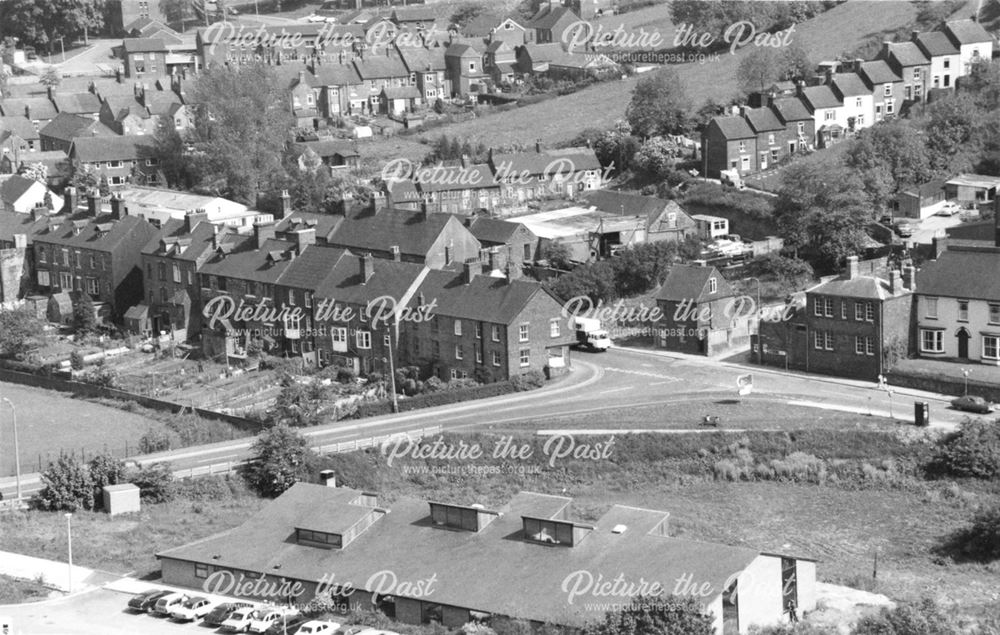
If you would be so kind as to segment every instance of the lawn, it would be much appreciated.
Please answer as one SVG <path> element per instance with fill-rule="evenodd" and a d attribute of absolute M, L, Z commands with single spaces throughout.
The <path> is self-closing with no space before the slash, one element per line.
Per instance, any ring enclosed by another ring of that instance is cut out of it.
<path fill-rule="evenodd" d="M 623 80 L 606 82 L 589 87 L 576 93 L 508 111 L 489 115 L 477 120 L 438 128 L 434 131 L 495 146 L 515 144 L 531 145 L 537 139 L 548 145 L 572 139 L 581 129 L 586 127 L 609 128 L 622 117 L 639 76 Z M 814 61 L 833 59 L 842 52 L 851 50 L 872 37 L 891 32 L 914 21 L 918 9 L 912 3 L 889 0 L 877 3 L 859 0 L 842 4 L 796 27 L 793 39 L 804 46 Z M 750 49 L 744 49 L 733 55 L 723 54 L 714 62 L 679 64 L 675 66 L 694 104 L 699 105 L 710 99 L 727 102 L 737 92 L 736 71 L 740 61 Z M 663 7 L 653 7 L 611 18 L 615 24 L 620 22 L 645 28 L 647 32 L 654 28 L 661 30 L 664 37 L 672 40 L 673 28 Z M 605 18 L 605 29 L 612 28 Z"/>
<path fill-rule="evenodd" d="M 136 454 L 139 438 L 152 428 L 163 428 L 164 424 L 142 416 L 95 403 L 71 398 L 64 393 L 14 384 L 0 383 L 0 394 L 14 403 L 16 412 L 22 472 L 34 472 L 44 468 L 61 453 L 75 453 L 78 457 L 82 451 L 87 457 L 106 450 L 120 457 Z M 0 475 L 6 476 L 14 474 L 14 453 L 9 450 L 12 434 L 8 408 L 5 404 L 0 412 L 1 429 L 0 448 L 4 449 L 0 458 Z"/>
<path fill-rule="evenodd" d="M 12 578 L 4 575 L 0 575 L 0 605 L 9 604 L 16 604 L 37 601 L 47 599 L 52 591 L 46 587 L 36 582 Z"/>

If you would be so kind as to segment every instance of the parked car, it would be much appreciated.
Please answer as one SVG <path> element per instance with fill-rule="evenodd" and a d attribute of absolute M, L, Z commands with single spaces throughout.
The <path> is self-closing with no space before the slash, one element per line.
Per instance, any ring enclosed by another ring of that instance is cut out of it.
<path fill-rule="evenodd" d="M 913 225 L 909 222 L 904 220 L 896 223 L 895 228 L 897 234 L 902 237 L 908 237 L 912 236 L 915 230 Z"/>
<path fill-rule="evenodd" d="M 989 414 L 993 409 L 990 403 L 983 398 L 978 396 L 970 396 L 968 395 L 951 400 L 952 407 L 959 410 L 982 414 Z"/>
<path fill-rule="evenodd" d="M 178 621 L 190 621 L 204 617 L 214 608 L 214 603 L 206 597 L 196 596 L 189 599 L 170 613 L 171 618 Z"/>
<path fill-rule="evenodd" d="M 298 631 L 298 635 L 333 635 L 342 626 L 338 623 L 329 621 L 317 620 L 314 620 L 304 623 Z"/>
<path fill-rule="evenodd" d="M 128 602 L 128 608 L 134 611 L 141 612 L 148 612 L 153 608 L 158 600 L 171 593 L 170 591 L 156 590 L 151 590 L 132 597 Z"/>
<path fill-rule="evenodd" d="M 254 633 L 263 633 L 271 626 L 276 623 L 281 623 L 283 616 L 287 618 L 292 617 L 295 613 L 283 609 L 275 608 L 264 608 L 255 612 L 247 627 L 248 631 Z"/>
<path fill-rule="evenodd" d="M 314 13 L 304 18 L 311 23 L 326 22 L 327 18 Z"/>
<path fill-rule="evenodd" d="M 171 592 L 157 600 L 151 612 L 156 615 L 163 616 L 168 616 L 174 610 L 182 606 L 189 598 L 186 594 L 179 592 Z"/>
<path fill-rule="evenodd" d="M 232 632 L 244 632 L 248 630 L 251 622 L 254 618 L 257 611 L 251 608 L 237 610 L 231 613 L 221 625 L 220 630 Z"/>
<path fill-rule="evenodd" d="M 287 618 L 287 621 L 277 620 L 264 632 L 264 635 L 297 635 L 303 626 L 313 620 L 307 617 L 299 615 L 294 617 Z"/>
<path fill-rule="evenodd" d="M 936 215 L 941 216 L 945 216 L 949 217 L 962 212 L 962 207 L 956 203 L 952 201 L 947 201 L 936 213 Z"/>
<path fill-rule="evenodd" d="M 234 612 L 241 609 L 253 609 L 254 605 L 249 602 L 236 601 L 238 602 L 227 602 L 219 605 L 212 609 L 204 618 L 205 623 L 212 626 L 221 626 L 230 616 Z"/>

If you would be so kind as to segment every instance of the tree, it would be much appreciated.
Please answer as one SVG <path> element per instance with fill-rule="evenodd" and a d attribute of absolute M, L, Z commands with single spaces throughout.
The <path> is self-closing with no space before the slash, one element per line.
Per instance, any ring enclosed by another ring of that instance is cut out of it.
<path fill-rule="evenodd" d="M 915 604 L 901 604 L 891 609 L 883 608 L 879 614 L 864 616 L 857 622 L 852 635 L 951 635 L 970 631 L 967 624 L 962 624 L 952 616 L 947 614 L 932 599 L 925 599 Z"/>
<path fill-rule="evenodd" d="M 72 314 L 74 332 L 78 335 L 85 335 L 93 332 L 96 328 L 97 322 L 94 307 L 92 300 L 87 292 L 81 290 L 77 293 L 73 303 Z"/>
<path fill-rule="evenodd" d="M 297 482 L 305 479 L 309 476 L 310 466 L 316 461 L 316 456 L 309 448 L 306 439 L 297 431 L 287 426 L 278 424 L 267 431 L 256 440 L 253 446 L 255 460 L 246 466 L 246 475 L 249 485 L 261 495 L 271 497 L 278 496 Z"/>
<path fill-rule="evenodd" d="M 789 80 L 803 79 L 814 71 L 815 65 L 810 58 L 808 52 L 804 47 L 797 39 L 783 49 L 781 56 L 781 65 L 784 79 Z"/>
<path fill-rule="evenodd" d="M 54 66 L 49 65 L 40 78 L 38 82 L 45 86 L 54 88 L 60 84 L 62 80 L 62 76 L 59 70 Z"/>
<path fill-rule="evenodd" d="M 967 419 L 960 425 L 959 430 L 941 439 L 936 455 L 928 466 L 929 471 L 936 475 L 969 478 L 992 479 L 1000 478 L 1000 427 L 993 423 L 977 419 L 973 420 Z"/>
<path fill-rule="evenodd" d="M 194 147 L 194 159 L 203 186 L 253 206 L 259 193 L 270 190 L 285 177 L 282 159 L 286 138 L 295 125 L 287 106 L 285 93 L 271 67 L 259 63 L 234 66 L 213 66 L 200 73 L 192 90 L 191 103 L 195 104 L 194 124 L 189 141 Z"/>
<path fill-rule="evenodd" d="M 149 465 L 143 466 L 128 475 L 129 481 L 140 488 L 140 497 L 150 503 L 160 503 L 170 501 L 175 496 L 175 484 L 172 469 L 168 463 L 158 462 Z"/>
<path fill-rule="evenodd" d="M 949 538 L 945 546 L 944 551 L 960 561 L 992 562 L 1000 559 L 1000 506 L 989 509 L 985 509 L 978 512 L 969 525 L 959 530 Z"/>
<path fill-rule="evenodd" d="M 43 488 L 35 497 L 35 505 L 40 509 L 52 511 L 64 510 L 72 512 L 80 509 L 93 510 L 94 496 L 94 487 L 88 470 L 73 457 L 61 454 L 55 463 L 50 463 L 47 469 L 42 473 Z"/>
<path fill-rule="evenodd" d="M 603 621 L 589 625 L 585 629 L 585 635 L 710 635 L 715 632 L 712 616 L 705 613 L 696 599 L 680 597 L 673 595 L 663 595 L 655 597 L 640 596 L 634 599 L 629 606 L 606 613 Z"/>
<path fill-rule="evenodd" d="M 945 172 L 954 173 L 970 169 L 972 157 L 978 155 L 982 148 L 982 128 L 986 122 L 982 112 L 978 108 L 972 96 L 966 93 L 956 93 L 945 98 L 936 100 L 927 107 L 924 129 L 927 147 L 934 150 L 929 153 L 929 159 L 933 168 Z"/>
<path fill-rule="evenodd" d="M 74 170 L 71 181 L 71 185 L 77 189 L 81 196 L 94 189 L 98 189 L 100 185 L 100 177 L 89 164 L 85 164 Z"/>
<path fill-rule="evenodd" d="M 154 137 L 154 145 L 153 154 L 157 158 L 160 171 L 169 186 L 181 189 L 192 189 L 199 180 L 198 163 L 187 151 L 187 145 L 171 119 L 167 117 L 160 117 Z"/>
<path fill-rule="evenodd" d="M 570 259 L 570 249 L 562 242 L 547 241 L 543 247 L 541 253 L 543 259 L 548 260 L 551 266 L 557 269 L 568 269 L 572 266 Z"/>
<path fill-rule="evenodd" d="M 745 94 L 758 92 L 763 93 L 776 82 L 784 76 L 785 70 L 785 61 L 777 49 L 769 48 L 755 48 L 743 57 L 737 68 L 737 77 L 740 90 Z"/>
<path fill-rule="evenodd" d="M 30 350 L 32 343 L 43 331 L 42 323 L 25 308 L 17 308 L 15 309 L 0 309 L 0 356 L 20 356 Z"/>
<path fill-rule="evenodd" d="M 191 0 L 160 0 L 159 4 L 161 13 L 169 25 L 180 26 L 181 31 L 185 30 L 185 22 L 195 17 Z"/>
<path fill-rule="evenodd" d="M 48 169 L 46 165 L 40 162 L 36 162 L 25 167 L 22 172 L 22 176 L 36 181 L 43 184 L 47 184 L 48 173 Z"/>
<path fill-rule="evenodd" d="M 659 180 L 665 178 L 673 169 L 680 151 L 678 145 L 669 139 L 661 137 L 653 137 L 644 142 L 633 158 L 633 162 L 636 169 L 644 173 L 650 178 Z"/>
<path fill-rule="evenodd" d="M 101 454 L 92 458 L 88 464 L 89 475 L 94 488 L 94 508 L 103 507 L 103 486 L 119 484 L 125 481 L 126 469 L 124 462 L 109 454 Z"/>
<path fill-rule="evenodd" d="M 330 389 L 317 380 L 307 384 L 299 383 L 292 375 L 286 375 L 280 380 L 283 387 L 275 401 L 274 412 L 275 421 L 280 424 L 298 427 L 318 425 L 323 419 L 322 413 L 325 403 L 329 398 Z"/>
<path fill-rule="evenodd" d="M 652 136 L 684 133 L 688 129 L 691 104 L 678 72 L 669 66 L 641 78 L 636 86 L 631 100 L 626 111 L 626 118 L 635 133 L 642 138 L 647 138 Z"/>
<path fill-rule="evenodd" d="M 53 44 L 62 38 L 70 42 L 77 37 L 91 31 L 99 30 L 104 24 L 103 0 L 9 0 L 0 4 L 0 22 L 3 26 L 4 33 L 10 35 L 15 34 L 25 43 L 43 47 L 51 52 Z"/>
<path fill-rule="evenodd" d="M 859 175 L 872 202 L 879 211 L 886 209 L 900 187 L 912 184 L 923 184 L 932 178 L 928 149 L 920 132 L 907 121 L 895 120 L 861 130 L 846 154 L 845 163 Z"/>

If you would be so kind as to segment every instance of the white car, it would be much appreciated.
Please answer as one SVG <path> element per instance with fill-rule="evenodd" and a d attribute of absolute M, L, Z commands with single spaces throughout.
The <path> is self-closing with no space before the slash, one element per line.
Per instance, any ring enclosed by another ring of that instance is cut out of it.
<path fill-rule="evenodd" d="M 306 21 L 313 23 L 326 22 L 327 18 L 323 16 L 318 15 L 314 13 L 306 17 Z"/>
<path fill-rule="evenodd" d="M 294 612 L 273 608 L 265 608 L 257 611 L 249 623 L 247 630 L 253 633 L 263 633 L 274 623 L 281 620 L 283 616 L 292 617 Z"/>
<path fill-rule="evenodd" d="M 212 601 L 207 598 L 199 596 L 191 597 L 181 605 L 170 612 L 170 617 L 175 620 L 180 621 L 191 621 L 202 618 L 206 615 L 211 612 L 215 605 Z"/>
<path fill-rule="evenodd" d="M 331 635 L 337 631 L 341 626 L 339 623 L 319 620 L 313 620 L 302 625 L 297 632 L 300 635 Z"/>
<path fill-rule="evenodd" d="M 941 216 L 947 216 L 949 217 L 959 213 L 963 210 L 958 204 L 952 201 L 948 201 L 936 212 L 936 215 Z"/>
<path fill-rule="evenodd" d="M 253 609 L 241 609 L 234 612 L 220 625 L 220 629 L 224 631 L 236 632 L 240 632 L 248 630 L 250 624 L 254 617 L 256 611 Z"/>
<path fill-rule="evenodd" d="M 175 592 L 158 599 L 151 612 L 156 615 L 165 616 L 170 615 L 174 610 L 182 606 L 189 598 L 186 594 L 179 592 Z"/>

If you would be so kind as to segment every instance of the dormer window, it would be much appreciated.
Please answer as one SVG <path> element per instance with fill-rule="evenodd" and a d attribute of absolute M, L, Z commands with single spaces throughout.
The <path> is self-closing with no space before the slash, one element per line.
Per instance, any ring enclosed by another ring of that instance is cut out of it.
<path fill-rule="evenodd" d="M 709 279 L 709 294 L 713 294 L 717 292 L 717 280 L 714 276 Z"/>
<path fill-rule="evenodd" d="M 537 518 L 522 516 L 524 540 L 542 544 L 572 547 L 579 543 L 588 533 L 593 530 L 593 526 L 580 524 L 565 520 L 557 520 Z"/>
<path fill-rule="evenodd" d="M 481 506 L 467 506 L 430 502 L 431 523 L 434 527 L 462 531 L 478 532 L 499 516 L 499 512 L 487 509 Z"/>
<path fill-rule="evenodd" d="M 338 534 L 298 528 L 296 530 L 296 541 L 301 544 L 326 548 L 342 548 L 343 544 L 343 540 L 342 535 Z"/>

